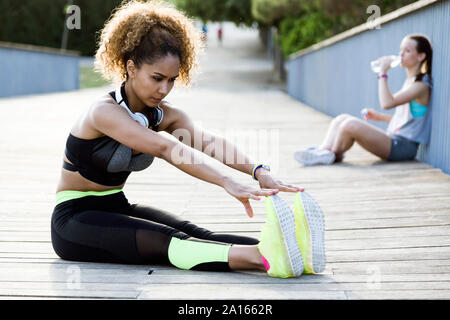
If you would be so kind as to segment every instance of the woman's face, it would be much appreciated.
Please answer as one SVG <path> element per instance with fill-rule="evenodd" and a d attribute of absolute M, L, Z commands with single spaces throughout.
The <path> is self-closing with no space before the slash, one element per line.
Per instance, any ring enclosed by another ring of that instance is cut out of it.
<path fill-rule="evenodd" d="M 418 53 L 417 50 L 417 44 L 415 40 L 408 38 L 404 38 L 401 44 L 399 54 L 401 57 L 401 66 L 405 68 L 411 68 L 420 65 L 420 64 L 425 58 L 425 53 Z"/>
<path fill-rule="evenodd" d="M 163 57 L 152 64 L 143 63 L 139 68 L 132 68 L 128 70 L 132 80 L 132 86 L 135 93 L 140 100 L 147 106 L 156 106 L 167 96 L 174 86 L 175 81 L 179 74 L 180 65 L 180 61 L 178 57 L 170 54 L 164 57 Z"/>

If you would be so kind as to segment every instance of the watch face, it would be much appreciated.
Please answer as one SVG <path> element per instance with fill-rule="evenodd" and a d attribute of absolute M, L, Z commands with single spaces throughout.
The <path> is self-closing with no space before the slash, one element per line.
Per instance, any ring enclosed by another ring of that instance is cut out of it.
<path fill-rule="evenodd" d="M 266 165 L 264 165 L 261 167 L 267 170 L 270 171 L 270 167 Z"/>

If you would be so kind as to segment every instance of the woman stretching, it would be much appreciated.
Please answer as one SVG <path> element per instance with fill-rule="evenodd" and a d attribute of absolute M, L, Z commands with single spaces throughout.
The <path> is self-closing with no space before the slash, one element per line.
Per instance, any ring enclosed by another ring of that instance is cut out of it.
<path fill-rule="evenodd" d="M 332 121 L 327 134 L 321 145 L 296 152 L 293 157 L 301 163 L 308 165 L 323 164 L 327 165 L 342 161 L 344 153 L 352 147 L 355 141 L 366 150 L 387 161 L 398 161 L 413 160 L 416 155 L 419 143 L 428 143 L 431 127 L 430 102 L 432 83 L 431 75 L 432 71 L 432 48 L 429 40 L 423 35 L 413 34 L 407 36 L 402 40 L 400 48 L 401 66 L 406 69 L 407 77 L 401 90 L 393 95 L 388 86 L 388 78 L 387 74 L 391 64 L 391 57 L 380 57 L 381 70 L 378 76 L 379 96 L 380 105 L 385 110 L 396 108 L 394 115 L 384 114 L 371 109 L 363 109 L 364 120 L 383 121 L 389 124 L 386 132 L 358 118 L 345 114 L 338 116 Z"/>
<path fill-rule="evenodd" d="M 279 191 L 296 192 L 303 190 L 274 179 L 263 164 L 253 164 L 232 145 L 227 145 L 227 153 L 234 154 L 236 159 L 245 159 L 245 164 L 226 164 L 232 168 L 251 175 L 259 181 L 260 189 L 241 185 L 200 160 L 192 148 L 194 144 L 187 146 L 175 139 L 170 139 L 159 132 L 172 133 L 176 130 L 185 129 L 194 137 L 195 126 L 189 115 L 163 100 L 170 92 L 177 78 L 187 85 L 196 66 L 196 57 L 201 41 L 192 21 L 167 3 L 130 1 L 116 10 L 103 29 L 96 57 L 96 65 L 106 78 L 120 80 L 121 85 L 92 104 L 88 111 L 75 123 L 67 140 L 63 166 L 56 196 L 56 205 L 52 216 L 51 231 L 53 248 L 60 258 L 67 260 L 135 264 L 170 264 L 181 269 L 210 270 L 219 271 L 245 269 L 263 270 L 276 277 L 288 277 L 299 276 L 291 269 L 303 270 L 303 266 L 293 266 L 286 263 L 286 252 L 278 249 L 283 247 L 283 235 L 276 224 L 265 225 L 261 241 L 247 237 L 213 233 L 163 210 L 138 204 L 130 204 L 122 190 L 131 171 L 139 171 L 149 167 L 155 157 L 163 159 L 189 175 L 220 186 L 243 204 L 248 215 L 254 216 L 248 199 L 259 200 L 259 196 L 271 196 Z M 215 146 L 225 145 L 222 137 L 216 136 L 212 140 Z M 173 154 L 181 154 L 192 162 L 178 161 Z M 201 152 L 208 145 L 202 141 Z"/>

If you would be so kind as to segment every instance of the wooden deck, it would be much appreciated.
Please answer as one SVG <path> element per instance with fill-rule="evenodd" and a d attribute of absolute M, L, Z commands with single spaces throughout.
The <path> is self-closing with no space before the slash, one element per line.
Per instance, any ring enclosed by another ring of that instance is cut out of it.
<path fill-rule="evenodd" d="M 167 266 L 138 266 L 73 262 L 60 260 L 53 251 L 50 239 L 50 218 L 54 203 L 54 193 L 60 169 L 65 140 L 76 117 L 98 96 L 106 92 L 105 88 L 66 93 L 5 99 L 0 99 L 0 248 L 0 299 L 98 298 L 103 299 L 450 299 L 450 177 L 439 170 L 419 162 L 385 163 L 356 146 L 348 153 L 344 163 L 332 166 L 303 167 L 293 160 L 294 150 L 320 142 L 331 119 L 292 99 L 270 82 L 270 64 L 259 50 L 257 35 L 250 32 L 235 33 L 234 40 L 231 33 L 225 33 L 225 47 L 219 48 L 211 43 L 204 61 L 204 72 L 192 89 L 173 92 L 171 100 L 209 129 L 227 135 L 232 130 L 242 136 L 257 132 L 258 149 L 244 141 L 241 146 L 258 160 L 269 154 L 275 175 L 289 183 L 304 187 L 320 204 L 325 214 L 326 230 L 327 266 L 324 274 L 303 276 L 297 279 L 275 279 L 258 272 L 242 272 L 226 273 L 183 271 Z M 161 160 L 156 160 L 148 170 L 131 175 L 125 192 L 130 201 L 153 205 L 187 217 L 193 222 L 215 231 L 258 236 L 265 217 L 263 201 L 252 201 L 256 218 L 248 219 L 242 205 L 220 188 L 192 178 Z M 218 167 L 243 182 L 256 185 L 250 177 L 216 163 Z M 293 194 L 283 193 L 282 197 L 292 205 Z M 265 141 L 264 134 L 272 138 Z"/>

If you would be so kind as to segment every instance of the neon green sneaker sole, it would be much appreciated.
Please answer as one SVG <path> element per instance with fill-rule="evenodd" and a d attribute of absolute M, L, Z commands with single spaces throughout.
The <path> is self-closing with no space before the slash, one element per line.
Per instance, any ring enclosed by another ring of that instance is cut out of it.
<path fill-rule="evenodd" d="M 263 257 L 263 262 L 269 276 L 285 278 L 294 277 L 299 277 L 303 272 L 303 261 L 296 237 L 294 214 L 287 204 L 276 194 L 265 199 L 266 212 L 267 218 L 262 230 L 260 240 L 258 247 L 260 252 Z"/>
<path fill-rule="evenodd" d="M 322 273 L 325 268 L 326 263 L 324 233 L 324 220 L 322 211 L 317 203 L 310 195 L 305 192 L 299 192 L 295 194 L 294 207 L 295 222 L 297 241 L 304 260 L 305 273 Z"/>

